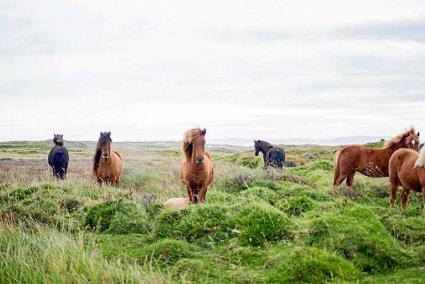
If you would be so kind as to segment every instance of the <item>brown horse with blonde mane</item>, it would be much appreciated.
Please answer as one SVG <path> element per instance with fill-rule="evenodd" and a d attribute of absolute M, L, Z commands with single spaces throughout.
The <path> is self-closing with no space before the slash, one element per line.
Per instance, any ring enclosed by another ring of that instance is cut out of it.
<path fill-rule="evenodd" d="M 194 203 L 205 202 L 205 198 L 208 187 L 214 179 L 212 160 L 208 152 L 205 151 L 205 145 L 206 141 L 205 139 L 206 129 L 194 128 L 196 129 L 191 129 L 185 132 L 184 135 L 182 147 L 182 151 L 184 155 L 184 159 L 180 166 L 180 177 L 183 183 L 186 187 L 190 203 Z"/>
<path fill-rule="evenodd" d="M 121 156 L 118 152 L 111 150 L 112 139 L 111 138 L 111 132 L 101 132 L 96 148 L 96 152 L 94 158 L 93 173 L 100 185 L 104 183 L 109 184 L 113 186 L 118 186 L 121 174 L 123 170 L 123 164 Z"/>
<path fill-rule="evenodd" d="M 352 187 L 354 175 L 357 171 L 369 177 L 379 178 L 380 177 L 388 177 L 388 163 L 393 153 L 400 148 L 409 148 L 418 151 L 419 141 L 419 133 L 417 133 L 413 127 L 388 141 L 384 144 L 383 148 L 378 149 L 357 145 L 348 146 L 336 152 L 334 160 L 334 191 L 337 192 L 337 187 L 345 180 L 348 187 Z"/>
<path fill-rule="evenodd" d="M 406 208 L 410 191 L 422 192 L 423 201 L 424 205 L 423 209 L 425 212 L 425 148 L 424 146 L 419 154 L 415 151 L 408 149 L 399 149 L 393 154 L 389 162 L 389 170 L 390 192 L 389 200 L 390 206 L 394 206 L 397 190 L 400 185 L 403 187 L 403 191 L 401 195 L 401 204 L 403 209 Z"/>

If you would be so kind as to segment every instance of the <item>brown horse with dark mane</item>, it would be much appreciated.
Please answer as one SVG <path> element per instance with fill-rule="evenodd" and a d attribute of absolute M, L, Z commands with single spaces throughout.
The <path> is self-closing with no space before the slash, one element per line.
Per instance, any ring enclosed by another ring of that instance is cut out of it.
<path fill-rule="evenodd" d="M 118 186 L 121 174 L 123 170 L 123 164 L 121 156 L 118 152 L 111 150 L 111 145 L 112 141 L 111 136 L 111 132 L 101 132 L 96 148 L 96 152 L 94 158 L 93 173 L 100 185 L 104 183 L 109 184 L 113 186 Z"/>
<path fill-rule="evenodd" d="M 346 179 L 347 186 L 351 187 L 353 183 L 353 179 L 356 172 L 359 172 L 369 177 L 373 177 L 377 178 L 382 177 L 388 177 L 388 164 L 392 154 L 397 150 L 401 148 L 409 148 L 418 151 L 419 141 L 419 133 L 417 133 L 413 127 L 388 141 L 384 144 L 383 148 L 378 149 L 357 145 L 348 146 L 336 152 L 334 160 L 334 191 L 336 192 L 339 185 Z"/>
<path fill-rule="evenodd" d="M 205 145 L 206 141 L 205 139 L 206 129 L 195 128 L 187 131 L 184 134 L 182 149 L 185 158 L 180 165 L 180 177 L 183 183 L 186 187 L 190 203 L 194 203 L 205 202 L 205 198 L 208 187 L 214 179 L 212 160 L 208 152 L 205 151 Z"/>
<path fill-rule="evenodd" d="M 416 151 L 408 149 L 399 149 L 393 154 L 389 162 L 389 170 L 390 192 L 389 202 L 391 206 L 394 206 L 397 190 L 400 185 L 403 187 L 403 191 L 401 195 L 401 199 L 402 209 L 406 208 L 410 191 L 422 192 L 423 201 L 424 205 L 423 209 L 425 212 L 425 148 L 424 146 L 419 154 Z"/>

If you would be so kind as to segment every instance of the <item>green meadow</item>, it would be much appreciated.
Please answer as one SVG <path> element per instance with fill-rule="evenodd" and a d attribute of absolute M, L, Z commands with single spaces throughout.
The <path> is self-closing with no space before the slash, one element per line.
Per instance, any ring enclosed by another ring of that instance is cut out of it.
<path fill-rule="evenodd" d="M 113 148 L 121 152 L 125 162 L 125 170 L 119 187 L 98 186 L 91 176 L 91 162 L 94 144 L 89 142 L 66 142 L 71 157 L 68 179 L 63 182 L 54 181 L 47 163 L 50 142 L 0 143 L 0 283 L 310 283 L 425 283 L 425 215 L 420 194 L 412 193 L 407 210 L 388 207 L 388 179 L 372 179 L 356 174 L 353 191 L 341 186 L 339 196 L 332 193 L 332 159 L 337 147 L 307 146 L 285 146 L 288 162 L 284 172 L 271 169 L 263 170 L 262 157 L 255 157 L 251 148 L 227 146 L 208 148 L 214 160 L 215 179 L 208 191 L 206 204 L 190 206 L 179 212 L 163 210 L 162 205 L 169 197 L 185 197 L 185 190 L 178 177 L 178 166 L 182 156 L 177 143 L 114 143 Z M 381 141 L 370 146 L 380 146 Z"/>

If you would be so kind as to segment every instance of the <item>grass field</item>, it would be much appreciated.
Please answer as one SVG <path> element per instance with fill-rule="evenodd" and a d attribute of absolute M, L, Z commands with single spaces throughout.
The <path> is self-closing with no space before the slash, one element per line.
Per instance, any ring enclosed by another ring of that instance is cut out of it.
<path fill-rule="evenodd" d="M 194 205 L 176 214 L 162 209 L 161 204 L 170 197 L 185 197 L 185 191 L 177 176 L 177 170 L 181 155 L 177 143 L 113 143 L 114 147 L 122 153 L 126 165 L 120 188 L 100 187 L 91 178 L 91 160 L 94 144 L 89 142 L 67 142 L 71 157 L 68 179 L 61 183 L 53 179 L 46 160 L 50 142 L 17 142 L 12 143 L 0 143 L 0 283 L 280 283 L 425 283 L 425 215 L 422 211 L 422 197 L 412 192 L 408 209 L 388 208 L 388 185 L 386 179 L 370 179 L 356 174 L 352 193 L 342 186 L 340 196 L 332 195 L 332 157 L 337 147 L 299 146 L 286 146 L 287 156 L 295 167 L 287 167 L 285 172 L 262 169 L 262 158 L 253 156 L 253 148 L 225 147 L 210 147 L 215 165 L 215 179 L 207 194 L 207 204 Z M 156 198 L 148 204 L 145 198 L 153 193 Z"/>

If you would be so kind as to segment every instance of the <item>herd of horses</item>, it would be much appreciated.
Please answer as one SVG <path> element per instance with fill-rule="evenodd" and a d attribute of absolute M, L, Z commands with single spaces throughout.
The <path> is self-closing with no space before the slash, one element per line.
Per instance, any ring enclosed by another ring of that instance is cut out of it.
<path fill-rule="evenodd" d="M 334 164 L 334 179 L 333 183 L 334 191 L 338 195 L 340 185 L 345 181 L 348 187 L 352 187 L 355 173 L 359 172 L 366 176 L 376 178 L 389 177 L 390 185 L 389 203 L 392 207 L 395 202 L 396 193 L 399 186 L 404 187 L 401 196 L 402 209 L 407 206 L 410 191 L 422 192 L 425 211 L 425 147 L 419 152 L 419 134 L 413 127 L 387 141 L 381 149 L 357 145 L 346 146 L 335 153 Z M 214 179 L 214 170 L 211 155 L 205 150 L 206 138 L 206 129 L 195 128 L 189 130 L 184 133 L 182 144 L 183 159 L 179 168 L 179 176 L 187 191 L 187 198 L 171 199 L 165 203 L 171 208 L 183 208 L 189 204 L 205 203 L 208 187 Z M 93 175 L 99 184 L 118 185 L 123 171 L 123 163 L 121 155 L 111 148 L 112 141 L 110 132 L 101 132 L 96 147 L 93 163 Z M 59 179 L 65 179 L 68 168 L 69 156 L 67 150 L 64 146 L 63 135 L 55 134 L 53 141 L 55 145 L 51 150 L 48 157 L 49 164 L 52 168 L 54 176 Z M 262 153 L 265 167 L 271 166 L 282 170 L 285 160 L 285 153 L 283 149 L 277 148 L 265 141 L 254 140 L 255 155 Z"/>

